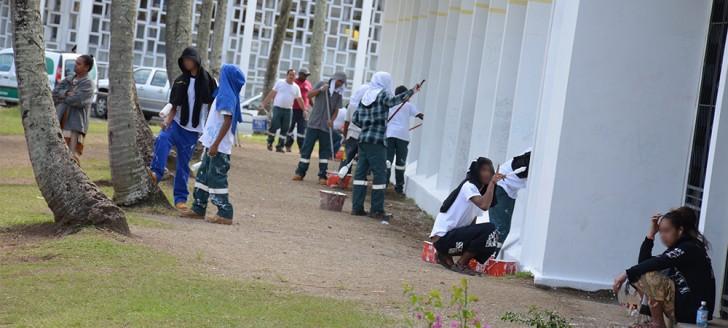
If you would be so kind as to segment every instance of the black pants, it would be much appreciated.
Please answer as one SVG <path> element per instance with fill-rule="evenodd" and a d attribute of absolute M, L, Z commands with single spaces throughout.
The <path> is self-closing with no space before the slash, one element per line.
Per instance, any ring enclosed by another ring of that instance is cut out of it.
<path fill-rule="evenodd" d="M 293 109 L 292 118 L 289 128 L 285 145 L 288 148 L 292 147 L 295 138 L 300 153 L 303 144 L 306 130 L 307 126 L 307 122 L 304 115 L 302 110 Z"/>
<path fill-rule="evenodd" d="M 340 169 L 347 165 L 350 162 L 355 158 L 358 152 L 358 139 L 351 138 L 347 138 L 347 139 L 344 143 L 346 153 L 345 158 L 345 160 L 342 160 L 340 164 Z"/>
<path fill-rule="evenodd" d="M 462 255 L 465 252 L 472 252 L 476 254 L 475 258 L 478 262 L 483 263 L 497 250 L 498 240 L 498 233 L 494 225 L 490 223 L 482 223 L 480 224 L 474 224 L 452 230 L 435 242 L 434 245 L 438 253 L 454 256 Z"/>

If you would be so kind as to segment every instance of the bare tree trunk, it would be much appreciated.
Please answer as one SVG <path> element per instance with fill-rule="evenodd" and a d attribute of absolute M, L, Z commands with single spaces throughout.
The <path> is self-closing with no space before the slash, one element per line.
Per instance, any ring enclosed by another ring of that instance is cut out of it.
<path fill-rule="evenodd" d="M 138 152 L 142 159 L 145 167 L 149 167 L 153 158 L 153 150 L 155 138 L 143 113 L 139 104 L 136 87 L 133 81 L 131 81 L 133 87 L 131 88 L 133 96 L 132 97 L 132 103 L 134 107 L 133 111 L 136 130 L 136 143 Z"/>
<path fill-rule="evenodd" d="M 192 0 L 170 0 L 166 2 L 165 34 L 165 44 L 166 68 L 170 85 L 173 85 L 174 81 L 181 73 L 177 61 L 177 59 L 185 48 L 191 44 L 191 18 Z"/>
<path fill-rule="evenodd" d="M 278 68 L 281 50 L 284 40 L 293 3 L 292 0 L 280 0 L 280 11 L 278 19 L 276 21 L 276 25 L 272 41 L 270 53 L 267 65 L 267 69 L 264 81 L 264 87 L 263 94 L 265 95 L 269 93 L 276 80 L 278 73 Z"/>
<path fill-rule="evenodd" d="M 326 31 L 326 22 L 328 14 L 328 0 L 316 0 L 315 6 L 314 19 L 310 49 L 309 71 L 311 72 L 310 79 L 312 84 L 315 84 L 321 80 L 321 72 L 323 53 Z"/>
<path fill-rule="evenodd" d="M 74 231 L 85 225 L 93 225 L 124 234 L 130 233 L 123 211 L 104 195 L 101 191 L 72 160 L 68 149 L 63 140 L 52 99 L 45 68 L 43 29 L 41 24 L 38 0 L 14 0 L 10 2 L 14 29 L 13 33 L 16 71 L 20 96 L 20 106 L 27 145 L 36 181 L 41 192 L 53 214 L 55 222 L 66 231 Z"/>
<path fill-rule="evenodd" d="M 215 79 L 219 78 L 220 69 L 222 60 L 222 56 L 223 42 L 225 38 L 225 29 L 227 22 L 227 0 L 218 0 L 215 12 L 215 18 L 213 34 L 213 40 L 210 58 L 210 65 L 209 70 Z M 247 26 L 252 26 L 252 22 L 246 22 Z M 241 69 L 247 70 L 247 66 Z"/>
<path fill-rule="evenodd" d="M 139 149 L 138 144 L 138 137 L 151 138 L 151 132 L 147 135 L 139 135 L 137 127 L 142 124 L 146 127 L 146 122 L 142 123 L 138 121 L 140 115 L 137 102 L 135 88 L 132 76 L 133 68 L 132 56 L 127 55 L 133 51 L 133 35 L 135 20 L 128 17 L 136 17 L 137 0 L 114 0 L 111 5 L 111 35 L 109 77 L 109 88 L 108 134 L 110 163 L 112 182 L 114 189 L 114 201 L 118 204 L 124 206 L 147 205 L 159 205 L 171 207 L 163 193 L 153 181 L 143 157 L 142 153 L 149 150 Z M 142 146 L 148 146 L 147 140 L 142 140 Z"/>
<path fill-rule="evenodd" d="M 197 34 L 196 47 L 198 48 L 201 60 L 201 64 L 204 68 L 208 66 L 208 52 L 210 41 L 210 31 L 213 9 L 213 0 L 202 0 L 202 2 L 199 13 L 200 13 L 200 18 L 198 26 Z"/>

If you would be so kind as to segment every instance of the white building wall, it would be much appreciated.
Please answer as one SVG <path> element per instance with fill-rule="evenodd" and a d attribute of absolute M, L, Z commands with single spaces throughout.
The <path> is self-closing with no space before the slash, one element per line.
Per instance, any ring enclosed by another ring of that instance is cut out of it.
<path fill-rule="evenodd" d="M 640 241 L 644 238 L 645 223 L 654 211 L 682 204 L 689 151 L 707 31 L 710 1 L 654 0 L 616 4 L 606 0 L 556 1 L 555 5 L 535 151 L 530 176 L 528 214 L 523 253 L 539 254 L 521 261 L 535 272 L 536 281 L 552 286 L 564 286 L 586 289 L 608 288 L 614 276 L 634 263 Z"/>

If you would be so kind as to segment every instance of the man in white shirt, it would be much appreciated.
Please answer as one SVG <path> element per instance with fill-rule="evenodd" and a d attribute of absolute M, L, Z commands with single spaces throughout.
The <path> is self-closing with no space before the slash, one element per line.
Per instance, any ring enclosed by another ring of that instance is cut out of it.
<path fill-rule="evenodd" d="M 404 194 L 404 175 L 406 167 L 406 162 L 410 137 L 410 119 L 415 117 L 420 119 L 424 119 L 424 114 L 420 113 L 414 104 L 407 102 L 400 108 L 397 106 L 390 108 L 386 134 L 387 138 L 387 159 L 390 164 L 387 171 L 388 182 L 391 176 L 391 165 L 394 165 L 395 171 L 395 192 L 401 195 Z M 395 93 L 400 94 L 407 91 L 406 86 L 400 86 L 396 88 Z"/>
<path fill-rule="evenodd" d="M 228 183 L 227 174 L 230 167 L 230 156 L 235 140 L 235 131 L 237 126 L 242 120 L 240 109 L 239 93 L 245 82 L 244 75 L 237 66 L 226 64 L 221 67 L 220 78 L 220 85 L 215 99 L 212 104 L 210 113 L 205 125 L 200 141 L 205 148 L 201 163 L 196 178 L 194 193 L 194 202 L 191 209 L 183 212 L 182 216 L 195 219 L 204 219 L 207 207 L 208 199 L 219 209 L 215 216 L 206 219 L 207 222 L 228 225 L 232 225 L 233 215 L 233 207 L 228 198 Z"/>
<path fill-rule="evenodd" d="M 273 113 L 271 121 L 271 125 L 268 131 L 267 147 L 269 151 L 273 151 L 273 143 L 275 138 L 276 132 L 280 130 L 279 142 L 276 146 L 276 152 L 284 153 L 284 147 L 292 117 L 292 110 L 294 102 L 297 102 L 300 107 L 305 111 L 309 110 L 303 99 L 301 91 L 299 87 L 295 82 L 296 74 L 295 70 L 289 69 L 287 72 L 287 77 L 276 82 L 272 89 L 262 102 L 262 105 L 265 109 L 273 100 Z"/>

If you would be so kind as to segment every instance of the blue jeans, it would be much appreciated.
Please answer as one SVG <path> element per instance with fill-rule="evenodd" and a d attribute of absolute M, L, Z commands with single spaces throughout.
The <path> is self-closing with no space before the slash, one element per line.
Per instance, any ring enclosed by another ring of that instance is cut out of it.
<path fill-rule="evenodd" d="M 157 181 L 161 181 L 163 178 L 168 156 L 173 145 L 177 149 L 176 170 L 174 184 L 174 204 L 186 203 L 189 193 L 187 184 L 190 173 L 189 162 L 193 154 L 195 146 L 200 134 L 196 132 L 189 131 L 183 128 L 174 120 L 171 125 L 166 129 L 160 132 L 155 142 L 153 158 L 151 164 L 151 169 L 157 177 Z"/>

